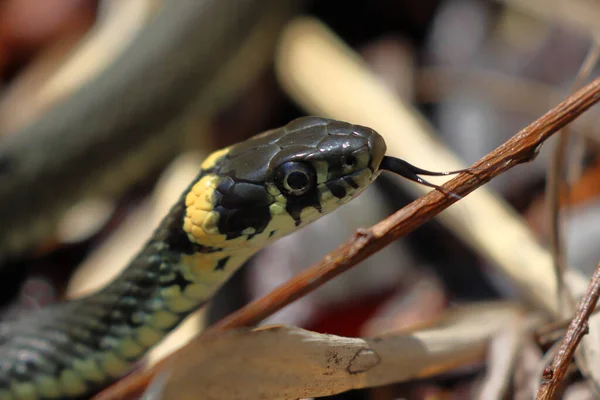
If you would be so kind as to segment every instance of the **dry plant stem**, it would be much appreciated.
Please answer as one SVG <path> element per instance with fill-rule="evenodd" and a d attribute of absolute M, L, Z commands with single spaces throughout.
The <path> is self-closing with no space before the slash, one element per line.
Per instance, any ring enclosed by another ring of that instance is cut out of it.
<path fill-rule="evenodd" d="M 566 128 L 558 135 L 558 139 L 547 174 L 546 198 L 550 231 L 550 249 L 552 256 L 554 272 L 557 285 L 557 294 L 559 297 L 559 303 L 561 308 L 568 309 L 573 308 L 572 299 L 565 289 L 564 280 L 564 273 L 567 267 L 565 256 L 563 234 L 563 229 L 561 229 L 562 215 L 560 212 L 560 194 L 569 192 L 566 185 L 560 174 L 564 169 L 568 140 L 570 136 L 569 132 Z"/>
<path fill-rule="evenodd" d="M 600 296 L 600 263 L 597 267 L 584 296 L 580 303 L 578 311 L 571 323 L 562 341 L 558 352 L 554 358 L 550 366 L 544 369 L 541 385 L 537 394 L 536 399 L 541 400 L 549 400 L 554 399 L 555 394 L 563 379 L 572 360 L 574 354 L 580 341 L 588 331 L 588 320 L 594 309 Z"/>
<path fill-rule="evenodd" d="M 222 330 L 253 325 L 345 271 L 400 237 L 412 231 L 457 201 L 455 197 L 444 195 L 435 189 L 424 196 L 414 201 L 385 220 L 367 229 L 355 233 L 351 239 L 316 264 L 264 297 L 251 303 L 236 313 L 218 323 L 205 333 L 217 333 Z M 460 174 L 450 181 L 443 185 L 444 192 L 453 192 L 461 196 L 465 196 L 490 180 L 518 164 L 530 161 L 535 157 L 540 146 L 553 134 L 572 121 L 600 100 L 600 78 L 597 78 L 585 87 L 570 96 L 554 108 L 518 133 L 509 140 L 473 165 L 468 172 Z M 156 373 L 178 356 L 176 352 L 149 369 L 135 373 L 96 396 L 96 400 L 127 399 L 142 392 Z"/>
<path fill-rule="evenodd" d="M 548 217 L 550 221 L 550 245 L 553 258 L 554 270 L 556 276 L 559 300 L 562 307 L 569 311 L 574 308 L 574 302 L 569 293 L 565 290 L 564 281 L 564 276 L 567 266 L 564 245 L 562 224 L 563 220 L 560 210 L 560 197 L 563 192 L 568 203 L 569 196 L 569 185 L 562 175 L 566 169 L 568 145 L 571 134 L 569 127 L 565 127 L 559 134 L 558 139 L 551 160 L 547 175 L 546 197 L 548 202 Z M 600 48 L 597 44 L 593 44 L 581 66 L 573 85 L 572 91 L 579 89 L 590 74 L 600 55 Z"/>

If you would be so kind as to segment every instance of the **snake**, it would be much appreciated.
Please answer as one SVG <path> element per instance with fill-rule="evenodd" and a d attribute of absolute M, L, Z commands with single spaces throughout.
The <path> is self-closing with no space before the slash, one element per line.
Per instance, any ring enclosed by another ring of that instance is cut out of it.
<path fill-rule="evenodd" d="M 160 8 L 117 58 L 97 76 L 17 132 L 0 136 L 0 269 L 49 238 L 61 217 L 72 205 L 89 196 L 118 196 L 128 187 L 152 171 L 159 170 L 185 148 L 185 131 L 190 123 L 216 111 L 236 95 L 266 66 L 275 47 L 279 33 L 289 19 L 302 8 L 302 0 L 160 0 Z"/>
<path fill-rule="evenodd" d="M 386 142 L 380 134 L 368 127 L 316 116 L 305 116 L 213 153 L 204 160 L 199 173 L 182 194 L 145 244 L 116 278 L 99 291 L 84 297 L 50 305 L 14 322 L 0 324 L 0 400 L 70 399 L 90 395 L 127 373 L 137 361 L 191 313 L 207 303 L 232 274 L 254 254 L 275 241 L 304 227 L 355 198 L 374 182 L 384 169 L 421 183 L 436 187 L 417 175 L 446 175 L 454 172 L 433 172 L 420 169 L 405 161 L 386 155 Z"/>

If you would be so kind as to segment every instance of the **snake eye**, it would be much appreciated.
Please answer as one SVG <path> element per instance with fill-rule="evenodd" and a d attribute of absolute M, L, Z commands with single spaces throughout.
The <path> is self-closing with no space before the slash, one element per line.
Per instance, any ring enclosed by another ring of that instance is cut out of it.
<path fill-rule="evenodd" d="M 275 173 L 275 182 L 281 191 L 285 193 L 299 196 L 304 194 L 314 187 L 316 179 L 316 175 L 314 169 L 309 165 L 304 163 L 291 161 L 285 163 L 278 167 Z"/>

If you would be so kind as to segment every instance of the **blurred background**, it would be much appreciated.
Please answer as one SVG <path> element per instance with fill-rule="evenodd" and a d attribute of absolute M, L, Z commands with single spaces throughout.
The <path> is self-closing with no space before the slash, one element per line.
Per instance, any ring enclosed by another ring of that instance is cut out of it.
<path fill-rule="evenodd" d="M 473 0 L 371 1 L 349 0 L 317 0 L 305 3 L 301 13 L 318 18 L 363 58 L 372 73 L 396 96 L 419 111 L 435 129 L 436 136 L 468 166 L 495 148 L 568 94 L 586 56 L 595 50 L 600 15 L 600 3 L 592 1 Z M 87 292 L 117 273 L 194 175 L 199 162 L 212 151 L 307 114 L 281 86 L 271 61 L 247 86 L 190 132 L 194 145 L 155 172 L 146 175 L 119 197 L 91 198 L 77 204 L 63 217 L 52 238 L 21 258 L 0 279 L 1 318 L 7 322 L 57 300 Z M 283 323 L 342 336 L 368 336 L 391 330 L 403 330 L 429 323 L 450 307 L 465 303 L 518 296 L 510 282 L 493 268 L 491 259 L 462 241 L 453 231 L 434 219 L 340 277 L 269 318 L 265 323 Z M 0 4 L 0 135 L 15 134 L 77 88 L 79 75 L 94 74 L 115 44 L 147 22 L 162 0 L 3 0 Z M 193 331 L 218 320 L 255 298 L 265 294 L 343 243 L 357 228 L 370 226 L 413 200 L 416 195 L 385 175 L 360 198 L 314 224 L 260 252 L 223 287 L 210 307 L 187 325 Z M 571 126 L 575 171 L 564 226 L 566 263 L 590 276 L 600 258 L 600 165 L 596 156 L 600 135 L 597 107 Z M 545 189 L 552 147 L 549 143 L 534 162 L 510 171 L 489 183 L 490 188 L 521 215 L 541 245 L 548 246 L 549 230 Z M 353 391 L 330 397 L 334 399 L 467 399 L 486 368 L 483 362 L 439 376 L 381 388 Z M 99 23 L 114 21 L 113 36 L 96 33 Z M 94 35 L 102 43 L 86 53 L 80 50 Z M 407 161 L 431 170 L 427 157 Z M 169 339 L 175 348 L 189 339 Z M 574 398 L 592 396 L 584 388 Z M 596 77 L 599 68 L 594 66 L 589 73 Z M 172 350 L 159 350 L 156 358 Z M 581 378 L 575 373 L 571 378 L 575 383 Z"/>

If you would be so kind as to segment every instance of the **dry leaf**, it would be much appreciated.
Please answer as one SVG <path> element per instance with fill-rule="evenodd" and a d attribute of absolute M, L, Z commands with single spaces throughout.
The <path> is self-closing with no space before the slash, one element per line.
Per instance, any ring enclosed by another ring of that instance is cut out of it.
<path fill-rule="evenodd" d="M 175 361 L 167 364 L 163 370 L 171 376 L 165 386 L 162 399 L 197 399 L 201 393 L 203 399 L 294 399 L 328 395 L 353 389 L 378 386 L 436 374 L 483 358 L 489 338 L 521 315 L 522 311 L 518 305 L 505 302 L 491 302 L 460 308 L 452 312 L 435 327 L 407 334 L 392 334 L 371 339 L 339 337 L 286 326 L 268 327 L 255 330 L 239 330 L 201 337 L 190 344 Z"/>

